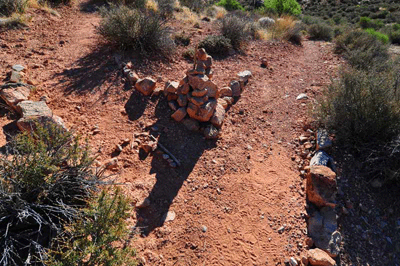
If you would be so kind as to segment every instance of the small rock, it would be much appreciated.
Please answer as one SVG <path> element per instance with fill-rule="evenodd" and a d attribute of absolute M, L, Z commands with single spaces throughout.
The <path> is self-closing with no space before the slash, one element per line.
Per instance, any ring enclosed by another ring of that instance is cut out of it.
<path fill-rule="evenodd" d="M 284 232 L 285 228 L 284 226 L 280 226 L 282 227 L 278 228 L 278 233 L 281 234 Z"/>
<path fill-rule="evenodd" d="M 140 146 L 140 148 L 146 152 L 147 153 L 149 153 L 156 150 L 157 148 L 157 143 L 153 141 L 150 142 L 146 143 L 145 143 Z"/>
<path fill-rule="evenodd" d="M 160 87 L 156 87 L 158 88 L 155 88 L 152 94 L 152 96 L 159 96 L 163 91 L 164 90 Z"/>
<path fill-rule="evenodd" d="M 196 55 L 197 59 L 205 61 L 206 59 L 207 61 L 207 58 L 208 54 L 206 52 L 204 48 L 200 48 L 199 50 L 198 48 Z"/>
<path fill-rule="evenodd" d="M 212 117 L 217 106 L 217 100 L 213 99 L 200 106 L 195 105 L 191 101 L 188 105 L 187 112 L 190 117 L 199 121 L 204 122 L 209 121 L 211 117 Z"/>
<path fill-rule="evenodd" d="M 127 75 L 127 78 L 132 85 L 133 85 L 140 79 L 136 72 L 131 70 L 127 73 L 126 77 Z"/>
<path fill-rule="evenodd" d="M 182 107 L 178 109 L 170 116 L 176 121 L 179 122 L 184 119 L 187 114 L 186 108 L 184 107 Z"/>
<path fill-rule="evenodd" d="M 307 177 L 307 184 L 306 189 L 307 199 L 312 203 L 319 207 L 330 206 L 335 206 L 337 188 L 336 185 L 336 174 L 329 168 L 325 166 L 319 165 L 314 165 L 310 167 L 310 171 Z"/>
<path fill-rule="evenodd" d="M 21 73 L 23 72 L 18 72 L 13 70 L 11 73 L 10 80 L 11 83 L 20 83 L 22 79 L 22 75 Z"/>
<path fill-rule="evenodd" d="M 322 151 L 317 151 L 310 161 L 310 166 L 317 165 L 321 165 L 329 167 L 334 171 L 335 171 L 335 167 L 333 158 L 329 156 L 326 152 Z"/>
<path fill-rule="evenodd" d="M 177 101 L 179 105 L 180 106 L 182 107 L 187 106 L 188 102 L 187 97 L 186 95 L 180 94 L 178 97 Z"/>
<path fill-rule="evenodd" d="M 202 232 L 205 232 L 203 233 L 207 232 L 208 229 L 204 224 L 201 228 Z"/>
<path fill-rule="evenodd" d="M 105 168 L 105 169 L 112 170 L 117 169 L 119 165 L 118 164 L 118 159 L 116 158 L 112 158 L 108 160 L 103 163 L 103 164 Z"/>
<path fill-rule="evenodd" d="M 240 83 L 237 81 L 233 81 L 230 83 L 230 87 L 232 91 L 232 95 L 235 97 L 239 97 L 241 94 L 241 90 Z"/>
<path fill-rule="evenodd" d="M 173 221 L 176 217 L 176 213 L 173 211 L 168 211 L 164 216 L 162 220 L 165 222 Z"/>
<path fill-rule="evenodd" d="M 296 99 L 297 100 L 303 100 L 308 99 L 308 97 L 306 93 L 302 93 L 298 95 Z"/>
<path fill-rule="evenodd" d="M 297 266 L 298 264 L 297 260 L 295 258 L 291 257 L 289 261 L 289 264 L 292 266 Z"/>
<path fill-rule="evenodd" d="M 332 146 L 332 142 L 327 131 L 328 130 L 323 129 L 319 129 L 317 132 L 317 150 L 323 150 L 328 148 Z"/>
<path fill-rule="evenodd" d="M 315 266 L 334 266 L 337 264 L 336 263 L 327 253 L 320 249 L 316 248 L 317 249 L 312 249 L 308 251 L 307 255 L 310 265 Z"/>
<path fill-rule="evenodd" d="M 146 78 L 137 80 L 136 85 L 135 83 L 135 88 L 144 95 L 147 96 L 151 95 L 154 90 L 156 86 L 156 81 L 151 78 L 147 77 Z"/>
<path fill-rule="evenodd" d="M 225 109 L 227 109 L 229 105 L 228 105 L 227 101 L 221 98 L 218 98 L 217 101 L 219 105 L 220 105 Z"/>
<path fill-rule="evenodd" d="M 224 87 L 220 89 L 218 93 L 219 97 L 232 97 L 233 95 L 232 89 L 229 87 Z"/>
<path fill-rule="evenodd" d="M 177 102 L 175 101 L 169 101 L 168 103 L 168 107 L 169 106 L 171 110 L 175 111 L 178 110 L 179 106 Z"/>
<path fill-rule="evenodd" d="M 0 97 L 11 107 L 15 110 L 17 110 L 17 104 L 20 102 L 28 100 L 28 98 L 30 94 L 30 89 L 22 86 L 14 88 L 6 88 L 1 90 L 0 93 Z"/>
<path fill-rule="evenodd" d="M 207 126 L 204 130 L 204 135 L 206 138 L 207 139 L 217 139 L 219 136 L 219 130 L 212 125 Z"/>
<path fill-rule="evenodd" d="M 178 89 L 179 85 L 179 82 L 173 82 L 167 81 L 165 85 L 165 89 L 164 90 L 169 93 L 176 93 Z"/>
<path fill-rule="evenodd" d="M 14 71 L 20 72 L 24 70 L 25 68 L 25 67 L 19 64 L 15 64 L 17 65 L 13 65 L 12 68 Z"/>
<path fill-rule="evenodd" d="M 217 105 L 217 106 L 213 116 L 211 117 L 210 121 L 215 127 L 220 128 L 222 126 L 225 116 L 225 109 L 222 105 L 218 104 Z"/>

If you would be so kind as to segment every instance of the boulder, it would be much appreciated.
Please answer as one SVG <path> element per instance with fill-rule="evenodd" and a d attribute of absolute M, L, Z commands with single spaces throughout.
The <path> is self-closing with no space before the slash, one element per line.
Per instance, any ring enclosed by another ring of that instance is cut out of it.
<path fill-rule="evenodd" d="M 306 189 L 307 199 L 312 203 L 319 207 L 330 206 L 334 207 L 335 205 L 337 188 L 336 179 L 336 174 L 329 168 L 325 166 L 319 165 L 314 165 L 310 167 L 310 171 L 307 176 L 307 182 Z"/>
<path fill-rule="evenodd" d="M 168 102 L 168 106 L 169 106 L 171 110 L 176 111 L 179 107 L 178 103 L 175 101 L 173 100 Z"/>
<path fill-rule="evenodd" d="M 209 121 L 213 114 L 215 110 L 217 105 L 217 101 L 213 99 L 200 106 L 198 106 L 192 103 L 189 103 L 188 106 L 187 111 L 190 117 L 199 121 L 204 122 Z"/>
<path fill-rule="evenodd" d="M 198 131 L 200 127 L 198 121 L 190 118 L 185 118 L 182 122 L 187 129 L 191 131 Z"/>
<path fill-rule="evenodd" d="M 308 251 L 307 256 L 310 265 L 315 266 L 334 266 L 337 264 L 336 263 L 327 253 L 320 249 L 316 248 L 317 249 L 312 249 Z"/>
<path fill-rule="evenodd" d="M 135 83 L 135 88 L 144 95 L 147 96 L 151 95 L 156 86 L 156 81 L 151 78 L 147 77 L 142 79 L 137 80 L 136 85 Z"/>
<path fill-rule="evenodd" d="M 0 97 L 11 107 L 15 110 L 17 110 L 17 105 L 18 103 L 23 101 L 27 101 L 30 94 L 30 89 L 26 87 L 22 86 L 21 86 L 13 88 L 14 87 L 2 89 L 0 93 Z"/>
<path fill-rule="evenodd" d="M 217 105 L 216 109 L 210 121 L 215 127 L 220 128 L 222 126 L 225 116 L 225 109 L 222 105 L 218 104 Z"/>
<path fill-rule="evenodd" d="M 17 122 L 17 127 L 22 131 L 35 131 L 38 124 L 42 126 L 43 127 L 48 127 L 52 125 L 59 127 L 66 131 L 67 131 L 67 129 L 62 119 L 63 118 L 61 118 L 55 115 L 51 115 L 53 116 L 29 116 L 20 118 Z"/>
<path fill-rule="evenodd" d="M 188 104 L 188 100 L 186 95 L 181 95 L 183 94 L 179 95 L 178 94 L 178 98 L 177 101 L 179 105 L 180 106 L 182 107 L 187 105 Z"/>
<path fill-rule="evenodd" d="M 175 121 L 180 122 L 187 114 L 186 108 L 184 107 L 180 107 L 182 108 L 177 109 L 171 116 Z"/>
<path fill-rule="evenodd" d="M 327 130 L 323 129 L 318 129 L 317 134 L 317 150 L 323 150 L 328 148 L 332 146 L 332 141 L 329 137 Z"/>
<path fill-rule="evenodd" d="M 166 82 L 165 87 L 164 91 L 165 90 L 168 93 L 176 93 L 178 89 L 179 85 L 179 82 Z"/>
<path fill-rule="evenodd" d="M 241 87 L 239 82 L 237 81 L 232 81 L 230 84 L 230 89 L 231 87 L 233 97 L 239 97 L 241 94 Z"/>
<path fill-rule="evenodd" d="M 329 167 L 334 171 L 335 171 L 335 167 L 333 158 L 329 156 L 326 152 L 322 151 L 317 151 L 310 161 L 310 166 L 317 165 L 321 165 Z"/>
<path fill-rule="evenodd" d="M 333 256 L 338 253 L 337 248 L 332 244 L 337 242 L 337 233 L 334 231 L 337 231 L 337 221 L 336 214 L 334 208 L 328 207 L 323 207 L 320 211 L 316 211 L 310 215 L 310 217 L 308 220 L 308 232 L 310 236 L 313 240 L 316 247 L 328 252 Z M 331 245 L 333 248 L 332 250 Z"/>
<path fill-rule="evenodd" d="M 233 96 L 232 89 L 229 87 L 224 87 L 218 90 L 220 91 L 218 93 L 220 98 L 221 97 L 231 97 Z"/>

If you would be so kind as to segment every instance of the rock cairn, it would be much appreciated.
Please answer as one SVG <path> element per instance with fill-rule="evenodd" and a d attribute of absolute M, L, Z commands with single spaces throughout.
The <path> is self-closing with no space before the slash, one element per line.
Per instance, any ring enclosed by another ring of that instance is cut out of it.
<path fill-rule="evenodd" d="M 8 81 L 6 84 L 0 86 L 0 96 L 11 109 L 21 116 L 17 122 L 18 128 L 22 131 L 29 131 L 35 129 L 36 124 L 41 124 L 45 126 L 50 124 L 54 124 L 61 127 L 66 130 L 63 120 L 59 117 L 53 114 L 52 110 L 47 106 L 46 101 L 47 97 L 43 97 L 41 101 L 29 101 L 30 92 L 33 86 L 23 82 L 27 71 L 25 67 L 21 65 L 14 65 L 10 73 Z"/>
<path fill-rule="evenodd" d="M 167 98 L 169 107 L 174 111 L 171 117 L 178 122 L 182 122 L 185 126 L 191 130 L 196 131 L 200 128 L 200 123 L 204 123 L 204 136 L 211 139 L 218 137 L 220 128 L 221 128 L 224 120 L 227 108 L 234 103 L 235 99 L 240 96 L 251 75 L 251 71 L 245 71 L 238 74 L 238 79 L 231 82 L 229 87 L 224 87 L 219 89 L 217 85 L 212 81 L 213 74 L 212 65 L 212 57 L 208 55 L 204 49 L 200 49 L 196 51 L 194 67 L 186 72 L 186 76 L 179 82 L 171 81 L 167 82 L 164 89 L 164 94 Z"/>

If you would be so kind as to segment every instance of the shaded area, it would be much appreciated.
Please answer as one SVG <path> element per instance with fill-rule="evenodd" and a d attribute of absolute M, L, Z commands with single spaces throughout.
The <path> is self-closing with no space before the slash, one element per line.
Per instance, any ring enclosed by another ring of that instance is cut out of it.
<path fill-rule="evenodd" d="M 342 164 L 342 171 L 344 174 L 337 179 L 338 190 L 338 194 L 337 198 L 338 202 L 337 213 L 339 215 L 338 224 L 344 240 L 341 257 L 341 265 L 400 265 L 400 187 L 394 183 L 387 184 L 381 183 L 374 184 L 374 179 L 368 178 L 365 169 L 370 162 L 360 163 L 360 158 L 365 158 L 365 155 L 353 156 L 342 152 L 336 156 Z"/>
<path fill-rule="evenodd" d="M 162 96 L 158 101 L 155 114 L 158 120 L 155 124 L 158 129 L 157 132 L 150 132 L 159 138 L 159 142 L 163 145 L 183 164 L 177 168 L 171 168 L 168 164 L 162 157 L 162 152 L 156 151 L 153 156 L 151 165 L 152 167 L 150 173 L 156 173 L 156 183 L 147 197 L 150 201 L 150 206 L 138 209 L 137 214 L 138 221 L 135 227 L 145 236 L 149 235 L 153 230 L 163 225 L 167 213 L 174 199 L 177 195 L 184 182 L 190 174 L 204 151 L 216 147 L 215 141 L 205 139 L 201 133 L 188 131 L 183 124 L 173 121 L 170 117 L 172 112 L 169 108 L 166 99 Z M 138 115 L 129 111 L 132 109 L 127 108 L 128 116 L 134 118 Z"/>

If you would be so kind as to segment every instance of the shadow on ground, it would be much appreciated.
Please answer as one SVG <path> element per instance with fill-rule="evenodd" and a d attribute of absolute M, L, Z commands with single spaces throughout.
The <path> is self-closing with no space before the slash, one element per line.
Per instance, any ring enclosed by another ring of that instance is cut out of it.
<path fill-rule="evenodd" d="M 182 166 L 175 168 L 171 168 L 166 160 L 164 160 L 161 152 L 154 152 L 152 160 L 150 174 L 156 173 L 156 183 L 147 197 L 150 202 L 150 206 L 138 209 L 137 214 L 138 221 L 136 227 L 143 236 L 147 236 L 155 229 L 163 225 L 167 214 L 172 203 L 185 181 L 191 173 L 203 152 L 216 146 L 216 141 L 206 140 L 200 132 L 192 132 L 185 128 L 183 124 L 173 121 L 170 116 L 173 112 L 169 109 L 166 98 L 162 96 L 158 99 L 155 115 L 158 119 L 154 126 L 158 129 L 151 132 L 154 136 L 158 137 L 160 143 L 168 149 L 180 162 Z M 142 111 L 137 112 L 136 109 L 141 110 L 146 107 L 134 108 L 133 104 L 140 104 L 139 97 L 134 91 L 131 98 L 125 107 L 130 119 L 137 119 Z"/>

